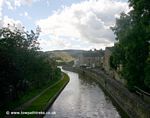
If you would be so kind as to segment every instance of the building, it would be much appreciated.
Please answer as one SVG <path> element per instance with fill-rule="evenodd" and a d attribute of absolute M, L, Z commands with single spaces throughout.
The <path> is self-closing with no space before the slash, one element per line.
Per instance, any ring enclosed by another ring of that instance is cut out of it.
<path fill-rule="evenodd" d="M 110 68 L 111 70 L 109 60 L 112 53 L 113 47 L 106 47 L 105 50 L 103 60 L 103 66 L 104 70 L 108 73 L 110 73 Z"/>
<path fill-rule="evenodd" d="M 79 59 L 75 59 L 77 60 L 74 60 L 74 64 L 73 67 L 79 67 L 80 66 L 79 63 Z"/>
<path fill-rule="evenodd" d="M 80 54 L 78 59 L 79 63 L 80 66 L 84 66 L 93 67 L 94 68 L 95 67 L 99 67 L 101 64 L 101 58 L 104 54 L 102 50 L 97 50 L 95 49 L 94 51 L 90 50 L 91 51 L 86 51 L 81 54 Z"/>
<path fill-rule="evenodd" d="M 126 83 L 126 80 L 121 77 L 120 72 L 122 69 L 122 65 L 119 65 L 119 67 L 117 67 L 117 70 L 113 70 L 110 66 L 110 61 L 109 63 L 110 57 L 114 48 L 112 47 L 106 47 L 105 50 L 103 60 L 103 67 L 106 73 L 110 75 L 110 76 L 118 81 L 119 81 L 125 85 L 126 85 L 127 81 Z"/>

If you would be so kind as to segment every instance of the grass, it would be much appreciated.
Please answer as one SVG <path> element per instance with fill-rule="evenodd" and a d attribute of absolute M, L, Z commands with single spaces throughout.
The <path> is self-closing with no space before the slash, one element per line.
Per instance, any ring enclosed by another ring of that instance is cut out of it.
<path fill-rule="evenodd" d="M 27 91 L 22 95 L 21 95 L 19 99 L 10 103 L 7 105 L 6 105 L 4 109 L 0 111 L 0 117 L 4 117 L 6 111 L 12 109 L 14 109 L 22 105 L 23 104 L 37 95 L 45 89 L 50 86 L 51 86 L 58 81 L 60 80 L 58 79 L 52 79 L 54 80 L 50 80 L 45 84 L 46 85 L 38 89 L 32 89 Z"/>
<path fill-rule="evenodd" d="M 28 112 L 37 111 L 44 111 L 47 105 L 54 101 L 54 99 L 59 93 L 65 85 L 69 82 L 69 78 L 67 74 L 64 74 L 64 78 L 59 81 L 47 90 L 40 96 L 32 102 L 29 106 L 30 107 L 27 107 L 24 111 Z M 35 115 L 18 115 L 17 118 L 21 117 L 22 118 L 34 118 L 37 116 Z"/>
<path fill-rule="evenodd" d="M 29 91 L 26 91 L 23 96 L 22 95 L 20 99 L 9 104 L 9 108 L 12 109 L 13 109 L 20 106 L 21 105 L 31 99 L 35 96 L 39 94 L 41 92 L 48 87 L 52 85 L 58 81 L 60 80 L 59 79 L 55 80 L 51 80 L 47 82 L 45 86 L 42 87 L 37 89 L 33 89 Z"/>

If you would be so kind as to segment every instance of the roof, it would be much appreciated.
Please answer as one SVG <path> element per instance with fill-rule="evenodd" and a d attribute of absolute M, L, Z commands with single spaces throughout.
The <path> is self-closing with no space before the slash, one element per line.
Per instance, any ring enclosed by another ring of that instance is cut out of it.
<path fill-rule="evenodd" d="M 82 53 L 83 56 L 86 57 L 100 57 L 104 55 L 104 52 L 102 50 L 98 50 L 96 51 L 87 51 Z"/>
<path fill-rule="evenodd" d="M 107 49 L 111 51 L 115 50 L 114 49 L 114 47 L 106 47 L 105 50 Z"/>

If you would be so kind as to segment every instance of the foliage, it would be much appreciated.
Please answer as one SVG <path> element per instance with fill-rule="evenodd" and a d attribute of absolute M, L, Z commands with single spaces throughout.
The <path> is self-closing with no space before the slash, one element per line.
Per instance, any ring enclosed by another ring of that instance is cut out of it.
<path fill-rule="evenodd" d="M 111 67 L 115 69 L 122 63 L 123 67 L 122 73 L 124 78 L 127 79 L 128 84 L 127 82 L 128 87 L 130 90 L 134 90 L 134 86 L 137 86 L 141 88 L 146 90 L 150 89 L 150 78 L 149 71 L 150 73 L 149 64 L 149 55 L 150 27 L 150 21 L 149 23 L 150 15 L 150 1 L 144 0 L 129 0 L 130 2 L 130 6 L 133 7 L 133 11 L 132 9 L 128 14 L 122 13 L 119 19 L 116 19 L 116 24 L 112 29 L 114 32 L 116 36 L 117 43 L 115 46 L 115 50 L 112 55 L 110 61 Z"/>
<path fill-rule="evenodd" d="M 120 64 L 122 64 L 125 58 L 124 54 L 124 50 L 123 50 L 121 45 L 118 43 L 116 43 L 114 47 L 114 49 L 112 55 L 110 57 L 110 62 L 109 60 L 110 64 L 110 68 L 111 67 L 116 70 L 117 70 L 117 66 L 118 68 Z"/>
<path fill-rule="evenodd" d="M 38 29 L 35 34 L 32 30 L 31 30 L 30 34 L 29 32 L 21 31 L 16 28 L 14 29 L 16 30 L 12 30 L 8 27 L 0 29 L 0 97 L 1 95 L 0 102 L 0 110 L 4 110 L 7 105 L 13 101 L 17 100 L 18 99 L 19 100 L 22 95 L 27 91 L 31 90 L 32 89 L 40 88 L 45 85 L 48 81 L 52 79 L 56 79 L 60 78 L 60 70 L 56 68 L 55 62 L 54 60 L 50 60 L 43 52 L 38 51 L 39 47 L 39 44 L 37 40 L 39 35 Z"/>
<path fill-rule="evenodd" d="M 58 95 L 62 88 L 63 87 L 69 82 L 69 77 L 68 75 L 64 73 L 64 75 L 63 79 L 60 80 L 55 84 L 49 88 L 42 94 L 36 99 L 32 102 L 33 103 L 24 110 L 28 112 L 35 111 L 39 111 L 44 110 L 47 105 L 47 103 L 50 104 L 54 101 L 55 97 Z M 34 118 L 37 116 L 33 115 L 26 115 L 22 116 L 22 118 Z"/>

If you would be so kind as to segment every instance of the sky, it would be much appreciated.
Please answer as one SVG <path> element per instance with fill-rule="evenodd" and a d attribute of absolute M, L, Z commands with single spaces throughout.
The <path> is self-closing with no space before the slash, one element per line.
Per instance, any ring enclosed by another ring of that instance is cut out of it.
<path fill-rule="evenodd" d="M 0 28 L 7 27 L 8 22 L 13 28 L 14 25 L 20 29 L 24 26 L 26 31 L 35 30 L 38 25 L 41 29 L 40 36 L 38 40 L 40 42 L 40 46 L 42 51 L 58 50 L 67 49 L 78 49 L 89 50 L 94 48 L 99 49 L 103 49 L 106 47 L 113 46 L 115 41 L 115 34 L 111 31 L 110 27 L 115 25 L 115 19 L 118 18 L 120 13 L 123 12 L 128 13 L 129 9 L 127 0 L 0 0 Z"/>

